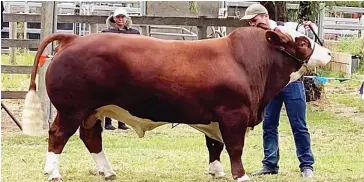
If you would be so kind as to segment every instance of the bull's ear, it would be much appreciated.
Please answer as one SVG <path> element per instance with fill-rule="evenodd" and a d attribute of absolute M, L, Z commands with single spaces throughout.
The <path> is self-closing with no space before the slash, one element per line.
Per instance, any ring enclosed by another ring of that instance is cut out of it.
<path fill-rule="evenodd" d="M 281 34 L 275 31 L 267 30 L 265 34 L 266 39 L 268 42 L 269 43 L 275 46 L 283 46 L 285 43 L 285 41 L 283 37 L 279 35 Z"/>

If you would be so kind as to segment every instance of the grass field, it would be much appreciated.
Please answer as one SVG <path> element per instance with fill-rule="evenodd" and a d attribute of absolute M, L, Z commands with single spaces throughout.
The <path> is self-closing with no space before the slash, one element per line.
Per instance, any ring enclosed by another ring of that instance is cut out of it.
<path fill-rule="evenodd" d="M 204 139 L 202 134 L 186 126 L 181 126 L 173 129 L 169 126 L 164 126 L 146 134 L 146 138 L 139 139 L 133 131 L 104 131 L 104 149 L 118 176 L 117 181 L 211 181 L 210 177 L 204 174 L 207 168 L 207 150 L 204 144 Z M 362 165 L 364 161 L 364 127 L 363 123 L 345 118 L 338 118 L 328 111 L 318 111 L 309 106 L 308 123 L 313 145 L 312 148 L 316 159 L 315 168 L 315 181 L 364 181 L 364 176 Z M 17 133 L 2 135 L 2 181 L 45 181 L 46 177 L 42 173 L 45 161 L 45 153 L 47 146 L 46 137 L 27 137 Z M 76 134 L 68 143 L 61 158 L 61 172 L 65 181 L 99 181 L 103 179 L 99 176 L 90 175 L 95 166 L 91 157 Z M 280 175 L 274 176 L 253 177 L 252 181 L 305 181 L 299 176 L 298 161 L 295 154 L 295 149 L 292 136 L 284 111 L 280 127 L 280 144 L 281 148 Z M 261 167 L 262 151 L 262 136 L 261 124 L 248 136 L 243 158 L 244 164 L 247 172 L 251 173 Z M 231 181 L 230 167 L 225 149 L 222 159 L 229 176 L 219 181 Z"/>
<path fill-rule="evenodd" d="M 103 131 L 103 138 L 104 150 L 118 176 L 115 181 L 131 182 L 183 182 L 200 182 L 215 181 L 222 182 L 233 181 L 230 172 L 230 165 L 226 151 L 223 151 L 222 160 L 227 174 L 225 178 L 216 180 L 205 174 L 208 166 L 208 154 L 203 134 L 187 126 L 181 125 L 171 130 L 171 125 L 166 125 L 147 133 L 145 138 L 138 138 L 134 131 Z M 356 93 L 361 83 L 352 81 L 340 83 L 336 81 L 332 81 L 324 87 L 327 98 L 322 101 L 308 104 L 307 121 L 312 141 L 312 148 L 316 161 L 314 165 L 315 171 L 315 177 L 312 181 L 325 181 L 330 182 L 343 181 L 360 182 L 364 181 L 364 114 L 363 109 L 364 101 L 357 99 L 361 97 Z M 6 114 L 2 110 L 1 169 L 1 178 L 3 182 L 33 181 L 47 181 L 47 177 L 42 174 L 45 162 L 45 155 L 47 148 L 47 136 L 35 137 L 24 136 L 19 132 Z M 64 181 L 80 182 L 89 181 L 104 181 L 101 176 L 92 174 L 95 167 L 94 161 L 76 133 L 70 140 L 66 146 L 60 160 L 60 171 Z M 263 181 L 296 182 L 305 181 L 300 176 L 293 138 L 285 113 L 283 110 L 280 125 L 280 175 L 256 177 L 251 177 L 252 181 Z M 262 125 L 258 125 L 247 137 L 243 157 L 243 161 L 246 171 L 250 173 L 260 168 L 263 155 L 262 144 Z M 23 78 L 18 80 L 5 80 L 2 74 L 2 87 L 8 89 L 11 81 L 15 84 L 14 89 L 24 90 L 28 87 L 29 79 Z M 16 109 L 17 118 L 21 110 L 21 102 L 16 102 L 10 105 L 12 109 Z M 18 81 L 25 79 L 25 88 L 19 89 Z"/>
<path fill-rule="evenodd" d="M 2 86 L 2 90 L 14 91 L 18 91 L 25 90 L 29 87 L 30 74 L 2 74 L 1 79 Z M 20 53 L 16 55 L 16 61 L 17 65 L 29 65 L 29 66 L 33 65 L 33 60 L 35 55 L 34 51 L 29 53 Z M 1 64 L 4 65 L 10 65 L 9 59 L 9 55 L 5 54 L 1 54 Z"/>

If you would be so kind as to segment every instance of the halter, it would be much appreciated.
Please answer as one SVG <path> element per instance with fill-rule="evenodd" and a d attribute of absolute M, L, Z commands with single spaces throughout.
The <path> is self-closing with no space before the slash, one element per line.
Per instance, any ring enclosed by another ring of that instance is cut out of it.
<path fill-rule="evenodd" d="M 315 38 L 314 42 L 318 42 L 322 47 L 323 45 L 323 43 L 320 39 L 317 34 L 314 30 L 311 25 L 308 25 L 308 26 L 311 30 L 313 33 L 315 37 Z M 302 24 L 303 26 L 303 20 L 299 20 L 296 28 L 296 31 L 298 31 L 298 29 Z"/>
<path fill-rule="evenodd" d="M 312 50 L 312 53 L 304 60 L 299 59 L 285 50 L 282 46 L 280 49 L 280 51 L 284 52 L 286 54 L 294 59 L 299 62 L 302 66 L 307 65 L 308 62 L 313 53 L 315 48 L 315 43 Z"/>
<path fill-rule="evenodd" d="M 285 50 L 286 49 L 282 47 L 278 48 L 283 52 L 297 61 L 303 66 L 306 66 L 315 49 L 315 42 L 314 42 L 312 50 L 312 53 L 304 60 L 299 59 Z M 266 24 L 262 23 L 260 23 L 256 26 L 265 30 L 271 30 L 276 31 L 273 29 L 269 28 Z M 314 34 L 320 42 L 321 46 L 322 44 L 322 43 L 318 38 L 317 34 L 314 31 L 311 26 L 309 26 L 314 33 Z M 296 28 L 296 32 L 297 31 L 300 24 L 300 22 Z"/>
<path fill-rule="evenodd" d="M 317 33 L 316 33 L 311 25 L 308 25 L 308 26 L 313 33 L 315 37 L 315 38 L 312 50 L 313 50 L 310 56 L 308 56 L 308 58 L 304 60 L 301 60 L 297 58 L 288 52 L 284 49 L 281 48 L 281 51 L 285 52 L 288 55 L 296 60 L 302 65 L 306 65 L 308 62 L 313 53 L 313 52 L 315 49 L 315 44 L 316 46 L 315 42 L 318 42 L 322 47 L 323 45 L 323 43 L 318 36 Z M 296 28 L 296 31 L 298 31 L 298 29 L 302 24 L 303 26 L 303 20 L 299 20 Z"/>
<path fill-rule="evenodd" d="M 312 52 L 306 59 L 302 60 L 296 57 L 290 53 L 286 51 L 287 50 L 283 47 L 280 47 L 279 49 L 286 54 L 300 63 L 302 66 L 307 65 L 307 64 L 313 53 L 315 49 L 315 44 L 316 46 L 315 41 L 312 48 Z M 297 32 L 297 29 L 296 30 Z"/>

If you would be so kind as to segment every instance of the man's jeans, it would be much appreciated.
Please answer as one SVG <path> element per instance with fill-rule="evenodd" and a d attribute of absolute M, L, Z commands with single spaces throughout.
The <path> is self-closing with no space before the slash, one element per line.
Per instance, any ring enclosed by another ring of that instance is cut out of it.
<path fill-rule="evenodd" d="M 271 170 L 278 172 L 279 166 L 278 168 L 279 155 L 278 130 L 280 113 L 283 102 L 284 102 L 287 113 L 293 134 L 296 147 L 296 153 L 300 163 L 299 167 L 302 170 L 306 168 L 313 169 L 314 158 L 313 154 L 311 150 L 310 139 L 310 135 L 306 126 L 306 100 L 305 96 L 304 87 L 302 81 L 295 81 L 286 86 L 276 97 L 272 99 L 265 109 L 263 125 L 263 138 L 264 154 L 264 158 L 262 162 L 264 167 Z"/>

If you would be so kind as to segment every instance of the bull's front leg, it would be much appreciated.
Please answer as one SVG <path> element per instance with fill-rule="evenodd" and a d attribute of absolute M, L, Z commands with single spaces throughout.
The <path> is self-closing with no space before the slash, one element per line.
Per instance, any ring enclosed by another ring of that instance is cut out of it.
<path fill-rule="evenodd" d="M 250 179 L 246 173 L 242 164 L 242 160 L 241 160 L 243 149 L 245 138 L 245 134 L 247 129 L 248 123 L 248 119 L 246 110 L 243 108 L 239 108 L 232 110 L 230 109 L 228 110 L 222 107 L 218 112 L 220 113 L 221 117 L 220 128 L 223 140 L 230 159 L 232 176 L 237 182 L 243 182 L 250 181 Z"/>
<path fill-rule="evenodd" d="M 208 173 L 213 176 L 213 177 L 218 178 L 225 176 L 226 174 L 224 171 L 224 169 L 220 159 L 221 153 L 223 149 L 224 145 L 224 144 L 205 135 L 206 143 L 209 153 L 209 166 Z"/>

